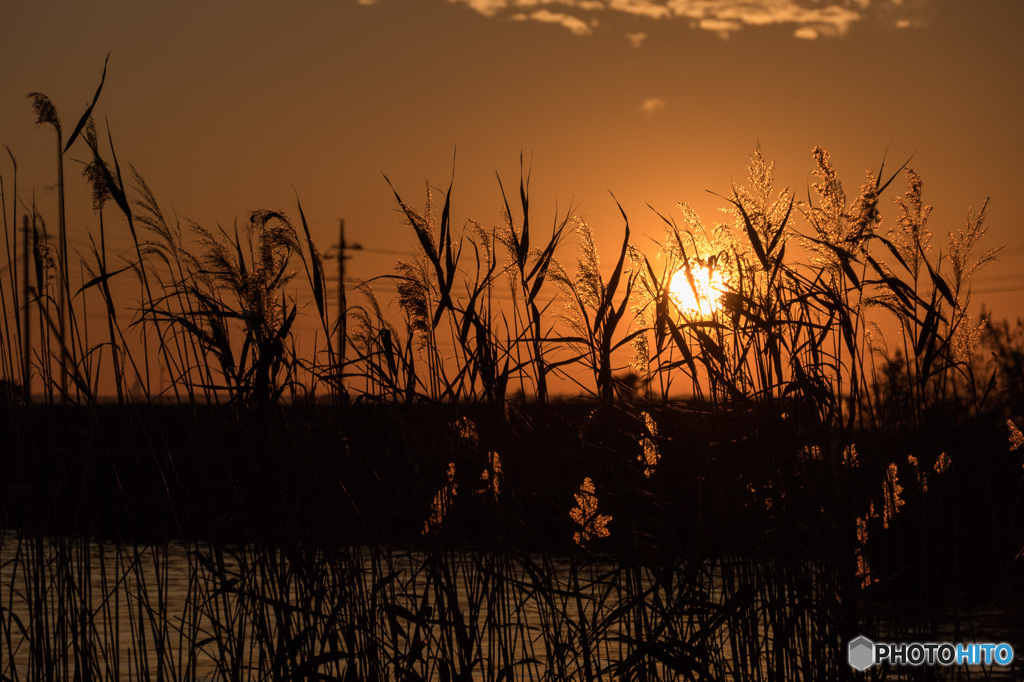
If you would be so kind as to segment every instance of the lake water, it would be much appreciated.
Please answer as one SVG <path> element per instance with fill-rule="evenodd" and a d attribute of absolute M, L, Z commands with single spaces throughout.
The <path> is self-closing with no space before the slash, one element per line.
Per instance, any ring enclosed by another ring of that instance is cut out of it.
<path fill-rule="evenodd" d="M 349 671 L 358 679 L 616 679 L 624 675 L 662 679 L 703 675 L 716 679 L 737 674 L 739 679 L 820 678 L 846 664 L 844 643 L 837 642 L 820 571 L 781 575 L 768 566 L 736 561 L 677 565 L 666 571 L 620 568 L 608 561 L 472 552 L 422 552 L 358 547 L 330 553 L 268 551 L 257 547 L 216 548 L 172 543 L 148 546 L 23 537 L 8 531 L 0 536 L 0 671 L 3 679 L 191 680 L 220 679 L 306 679 L 318 674 L 340 679 Z M 984 672 L 976 666 L 969 669 L 975 679 Z"/>

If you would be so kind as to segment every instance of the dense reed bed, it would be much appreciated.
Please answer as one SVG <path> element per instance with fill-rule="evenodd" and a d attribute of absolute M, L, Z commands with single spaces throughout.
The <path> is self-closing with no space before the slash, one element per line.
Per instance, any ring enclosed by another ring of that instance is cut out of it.
<path fill-rule="evenodd" d="M 970 315 L 970 278 L 997 255 L 984 245 L 984 207 L 940 247 L 932 242 L 921 178 L 909 168 L 881 169 L 848 197 L 826 151 L 814 149 L 815 179 L 806 202 L 774 187 L 771 164 L 756 149 L 746 182 L 723 196 L 732 224 L 708 226 L 684 204 L 678 217 L 660 216 L 666 231 L 657 254 L 636 247 L 623 209 L 621 249 L 602 264 L 590 226 L 568 214 L 547 228 L 532 222 L 527 174 L 513 199 L 499 180 L 503 225 L 454 224 L 454 191 L 429 191 L 422 211 L 394 192 L 418 254 L 382 276 L 397 285 L 399 314 L 389 315 L 370 281 L 331 304 L 323 260 L 297 199 L 295 219 L 278 210 L 255 211 L 231 231 L 172 220 L 135 168 L 125 170 L 91 119 L 97 95 L 65 143 L 58 113 L 43 94 L 31 95 L 40 122 L 57 137 L 59 202 L 56 245 L 38 207 L 18 196 L 16 160 L 0 186 L 7 267 L 0 277 L 4 465 L 0 480 L 0 673 L 7 679 L 820 679 L 852 676 L 843 646 L 858 633 L 909 641 L 1023 640 L 1017 615 L 1024 589 L 1021 489 L 1021 330 Z M 63 217 L 64 158 L 71 148 L 87 153 L 96 220 L 87 254 L 70 254 Z M 985 679 L 998 671 L 966 666 L 948 669 L 874 669 L 873 677 Z M 109 230 L 130 234 L 129 253 L 107 253 Z M 884 196 L 901 176 L 907 182 L 886 219 Z M 298 317 L 313 317 L 316 337 L 298 339 Z"/>

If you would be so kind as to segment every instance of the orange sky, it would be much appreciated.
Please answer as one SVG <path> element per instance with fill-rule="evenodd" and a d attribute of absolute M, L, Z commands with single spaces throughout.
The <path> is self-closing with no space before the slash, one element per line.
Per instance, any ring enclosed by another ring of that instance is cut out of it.
<path fill-rule="evenodd" d="M 455 153 L 454 219 L 458 226 L 471 217 L 488 227 L 499 222 L 497 170 L 510 188 L 518 181 L 520 150 L 532 166 L 533 223 L 548 224 L 573 203 L 596 231 L 599 248 L 610 262 L 621 240 L 622 221 L 608 190 L 623 204 L 638 242 L 662 236 L 659 219 L 645 204 L 671 214 L 677 201 L 688 201 L 711 224 L 723 202 L 704 190 L 728 194 L 731 182 L 744 180 L 746 159 L 757 143 L 777 163 L 776 180 L 806 196 L 815 144 L 828 148 L 850 195 L 888 151 L 895 168 L 913 153 L 912 165 L 923 177 L 935 235 L 963 226 L 967 211 L 991 196 L 988 246 L 1006 243 L 1004 254 L 975 284 L 975 303 L 985 300 L 999 318 L 1022 315 L 1024 238 L 1016 205 L 1024 176 L 1024 53 L 1017 44 L 1024 25 L 1024 4 L 1016 0 L 746 0 L 358 0 L 138 3 L 97 0 L 87 3 L 13 3 L 5 9 L 0 50 L 0 140 L 18 157 L 18 194 L 35 197 L 50 225 L 56 226 L 52 133 L 36 127 L 27 92 L 41 91 L 52 97 L 69 131 L 93 95 L 106 52 L 111 52 L 107 81 L 96 112 L 109 121 L 120 160 L 138 167 L 167 209 L 211 227 L 244 220 L 249 209 L 272 208 L 294 215 L 294 184 L 323 251 L 336 241 L 337 218 L 346 218 L 350 239 L 372 249 L 411 250 L 415 237 L 401 224 L 382 171 L 413 205 L 422 206 L 424 180 L 446 187 Z M 94 223 L 78 164 L 67 162 L 71 246 L 86 247 L 85 227 Z M 349 263 L 353 278 L 388 274 L 395 255 L 363 251 Z M 900 181 L 888 190 L 885 216 L 892 220 L 891 198 L 906 189 Z M 9 194 L 12 167 L 4 154 L 0 167 Z M 87 158 L 79 142 L 68 158 Z M 112 244 L 127 249 L 125 233 Z"/>

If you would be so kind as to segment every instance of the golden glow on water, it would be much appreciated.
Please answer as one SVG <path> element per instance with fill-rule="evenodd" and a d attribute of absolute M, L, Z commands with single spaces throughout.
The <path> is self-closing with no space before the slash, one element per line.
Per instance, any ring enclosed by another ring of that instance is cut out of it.
<path fill-rule="evenodd" d="M 707 317 L 718 311 L 721 307 L 721 300 L 725 285 L 721 272 L 705 267 L 691 267 L 692 284 L 685 268 L 678 269 L 672 276 L 669 286 L 669 293 L 673 301 L 681 313 L 689 317 Z"/>

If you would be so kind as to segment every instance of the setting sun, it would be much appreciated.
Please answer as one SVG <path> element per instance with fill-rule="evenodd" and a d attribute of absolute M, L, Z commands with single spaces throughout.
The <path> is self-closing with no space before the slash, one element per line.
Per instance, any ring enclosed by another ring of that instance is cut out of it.
<path fill-rule="evenodd" d="M 670 281 L 669 290 L 670 296 L 681 313 L 691 317 L 709 316 L 721 308 L 721 297 L 725 285 L 720 271 L 701 266 L 691 269 L 692 277 L 692 284 L 688 277 L 686 268 L 681 268 L 674 273 Z"/>

